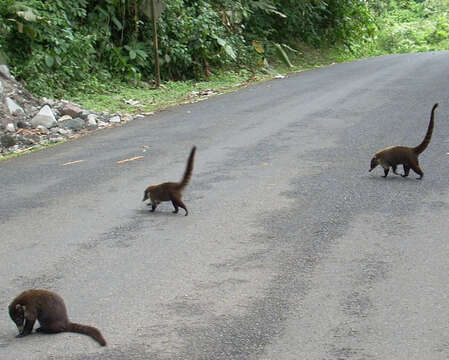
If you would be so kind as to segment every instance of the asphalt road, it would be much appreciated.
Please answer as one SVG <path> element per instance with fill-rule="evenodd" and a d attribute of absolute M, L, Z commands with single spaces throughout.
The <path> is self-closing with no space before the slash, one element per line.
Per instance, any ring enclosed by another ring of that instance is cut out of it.
<path fill-rule="evenodd" d="M 449 52 L 381 57 L 331 66 L 264 83 L 194 104 L 176 107 L 153 116 L 0 164 L 0 309 L 0 359 L 262 359 L 266 360 L 327 359 L 449 359 L 449 221 L 449 105 Z M 105 349 L 86 336 L 76 334 L 34 335 L 18 339 L 6 306 L 22 290 L 35 287 L 55 290 L 65 298 L 71 320 L 99 327 L 109 344 Z M 387 145 L 417 145 L 424 137 L 433 103 L 439 102 L 433 139 L 420 159 L 425 179 L 418 181 L 413 171 L 408 179 L 392 175 L 384 179 L 380 168 L 368 174 L 372 154 Z M 191 214 L 172 214 L 171 204 L 164 203 L 152 214 L 141 201 L 146 185 L 179 180 L 192 144 L 198 147 L 193 177 L 183 196 Z M 115 162 L 142 154 L 145 158 L 120 164 Z M 64 163 L 85 160 L 69 166 Z"/>

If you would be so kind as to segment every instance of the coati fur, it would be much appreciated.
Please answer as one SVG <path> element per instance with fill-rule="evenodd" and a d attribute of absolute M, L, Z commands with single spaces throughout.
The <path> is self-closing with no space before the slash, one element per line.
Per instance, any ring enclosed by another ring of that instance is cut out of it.
<path fill-rule="evenodd" d="M 434 114 L 435 110 L 438 106 L 437 102 L 432 109 L 428 128 L 425 136 L 422 142 L 417 147 L 395 146 L 391 146 L 377 152 L 371 160 L 370 172 L 378 165 L 381 165 L 384 170 L 384 177 L 387 177 L 390 166 L 392 169 L 394 174 L 399 175 L 396 171 L 397 165 L 402 164 L 405 173 L 400 175 L 403 177 L 408 177 L 410 169 L 420 176 L 418 179 L 422 178 L 424 174 L 419 165 L 418 157 L 427 147 L 430 142 L 432 136 L 434 125 Z"/>
<path fill-rule="evenodd" d="M 189 214 L 186 206 L 182 200 L 182 192 L 189 182 L 192 174 L 194 161 L 194 157 L 196 149 L 195 145 L 191 150 L 183 177 L 181 181 L 177 183 L 175 182 L 167 182 L 160 184 L 147 187 L 144 193 L 143 202 L 149 199 L 152 201 L 148 205 L 152 206 L 151 210 L 153 213 L 159 203 L 165 201 L 171 201 L 175 209 L 172 213 L 178 213 L 179 207 L 184 208 L 186 217 Z"/>
<path fill-rule="evenodd" d="M 102 346 L 106 346 L 106 342 L 99 330 L 94 327 L 70 322 L 63 298 L 56 293 L 51 291 L 40 289 L 32 289 L 23 292 L 14 299 L 9 306 L 9 314 L 19 331 L 18 337 L 24 337 L 31 333 L 36 320 L 40 322 L 40 327 L 35 332 L 50 333 L 71 332 L 83 334 L 90 336 Z"/>

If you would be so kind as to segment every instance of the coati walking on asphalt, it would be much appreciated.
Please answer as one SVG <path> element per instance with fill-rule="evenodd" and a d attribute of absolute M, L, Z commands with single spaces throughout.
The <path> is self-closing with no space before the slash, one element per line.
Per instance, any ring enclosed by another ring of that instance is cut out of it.
<path fill-rule="evenodd" d="M 172 213 L 178 213 L 179 207 L 183 208 L 185 211 L 185 216 L 189 215 L 186 205 L 182 201 L 182 193 L 191 178 L 193 167 L 195 151 L 196 151 L 196 146 L 194 146 L 191 151 L 188 159 L 186 168 L 182 179 L 180 183 L 171 182 L 167 182 L 160 184 L 147 187 L 144 192 L 144 196 L 142 201 L 151 200 L 152 212 L 154 212 L 157 206 L 160 202 L 167 201 L 171 201 L 175 209 Z"/>
<path fill-rule="evenodd" d="M 32 289 L 23 292 L 14 299 L 9 306 L 9 315 L 16 325 L 19 331 L 18 337 L 24 337 L 31 333 L 36 320 L 40 322 L 40 327 L 35 332 L 50 333 L 71 332 L 83 334 L 90 336 L 102 346 L 106 346 L 106 342 L 99 330 L 94 327 L 79 324 L 70 322 L 64 301 L 57 293 L 51 291 L 39 289 Z"/>
<path fill-rule="evenodd" d="M 426 135 L 421 143 L 417 147 L 396 146 L 388 147 L 376 153 L 371 161 L 371 166 L 369 171 L 372 171 L 377 165 L 381 165 L 384 170 L 384 177 L 387 177 L 391 165 L 394 174 L 399 175 L 396 171 L 397 165 L 402 164 L 405 173 L 400 176 L 407 177 L 411 169 L 420 176 L 418 179 L 422 178 L 424 174 L 419 165 L 418 157 L 427 147 L 431 139 L 434 126 L 434 113 L 439 103 L 435 103 L 432 109 L 431 115 Z"/>

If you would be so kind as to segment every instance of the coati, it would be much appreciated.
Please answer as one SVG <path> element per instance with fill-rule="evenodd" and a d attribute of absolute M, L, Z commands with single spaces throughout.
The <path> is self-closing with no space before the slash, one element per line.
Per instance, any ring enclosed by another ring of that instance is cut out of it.
<path fill-rule="evenodd" d="M 152 206 L 151 210 L 153 213 L 159 203 L 165 201 L 171 201 L 175 209 L 172 213 L 178 213 L 179 207 L 184 208 L 186 217 L 189 214 L 186 206 L 182 201 L 182 193 L 191 178 L 193 167 L 195 151 L 197 150 L 195 145 L 191 150 L 183 177 L 181 181 L 177 183 L 173 182 L 167 182 L 160 184 L 147 187 L 144 193 L 143 202 L 149 199 L 152 201 L 148 205 Z"/>
<path fill-rule="evenodd" d="M 99 330 L 94 327 L 79 324 L 70 322 L 64 301 L 57 293 L 51 291 L 40 289 L 32 289 L 23 292 L 14 299 L 9 306 L 9 315 L 16 325 L 19 331 L 18 337 L 24 337 L 31 333 L 36 320 L 40 322 L 40 327 L 36 329 L 36 332 L 48 333 L 71 332 L 84 334 L 90 336 L 102 346 L 106 346 L 106 342 Z"/>
<path fill-rule="evenodd" d="M 431 114 L 427 132 L 422 142 L 417 147 L 396 146 L 388 147 L 377 152 L 371 160 L 370 172 L 378 165 L 381 165 L 384 170 L 384 177 L 387 177 L 391 165 L 394 174 L 399 175 L 396 171 L 397 165 L 402 164 L 405 173 L 400 175 L 403 177 L 408 177 L 410 169 L 411 169 L 420 176 L 418 179 L 422 178 L 424 174 L 419 165 L 418 157 L 427 147 L 431 139 L 434 126 L 434 114 L 435 110 L 438 106 L 438 103 L 435 103 L 431 111 Z"/>

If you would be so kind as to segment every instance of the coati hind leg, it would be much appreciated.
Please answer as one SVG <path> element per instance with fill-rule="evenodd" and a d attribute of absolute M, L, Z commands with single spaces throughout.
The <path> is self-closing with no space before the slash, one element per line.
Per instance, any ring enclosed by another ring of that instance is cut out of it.
<path fill-rule="evenodd" d="M 412 170 L 419 175 L 420 175 L 420 177 L 416 179 L 422 179 L 422 178 L 424 174 L 422 170 L 421 169 L 418 164 L 416 164 L 411 165 Z"/>
<path fill-rule="evenodd" d="M 43 324 L 40 327 L 36 329 L 36 332 L 51 334 L 56 333 L 65 332 L 67 329 L 67 323 L 64 319 L 64 321 L 56 321 L 58 320 Z"/>
<path fill-rule="evenodd" d="M 53 323 L 51 327 L 40 327 L 36 329 L 36 332 L 51 334 L 63 332 L 66 330 L 64 326 L 56 324 L 55 326 Z"/>
<path fill-rule="evenodd" d="M 403 177 L 407 177 L 409 174 L 410 168 L 411 167 L 405 164 L 403 164 L 404 174 L 400 175 Z"/>
<path fill-rule="evenodd" d="M 171 200 L 171 201 L 175 209 L 173 212 L 174 213 L 178 213 L 179 207 L 179 206 L 176 200 L 174 199 Z"/>
<path fill-rule="evenodd" d="M 178 213 L 179 207 L 183 208 L 185 211 L 186 212 L 185 215 L 186 216 L 188 215 L 188 211 L 186 206 L 182 201 L 180 198 L 173 197 L 171 201 L 172 201 L 172 203 L 175 208 L 176 209 L 172 212 L 174 213 Z"/>

